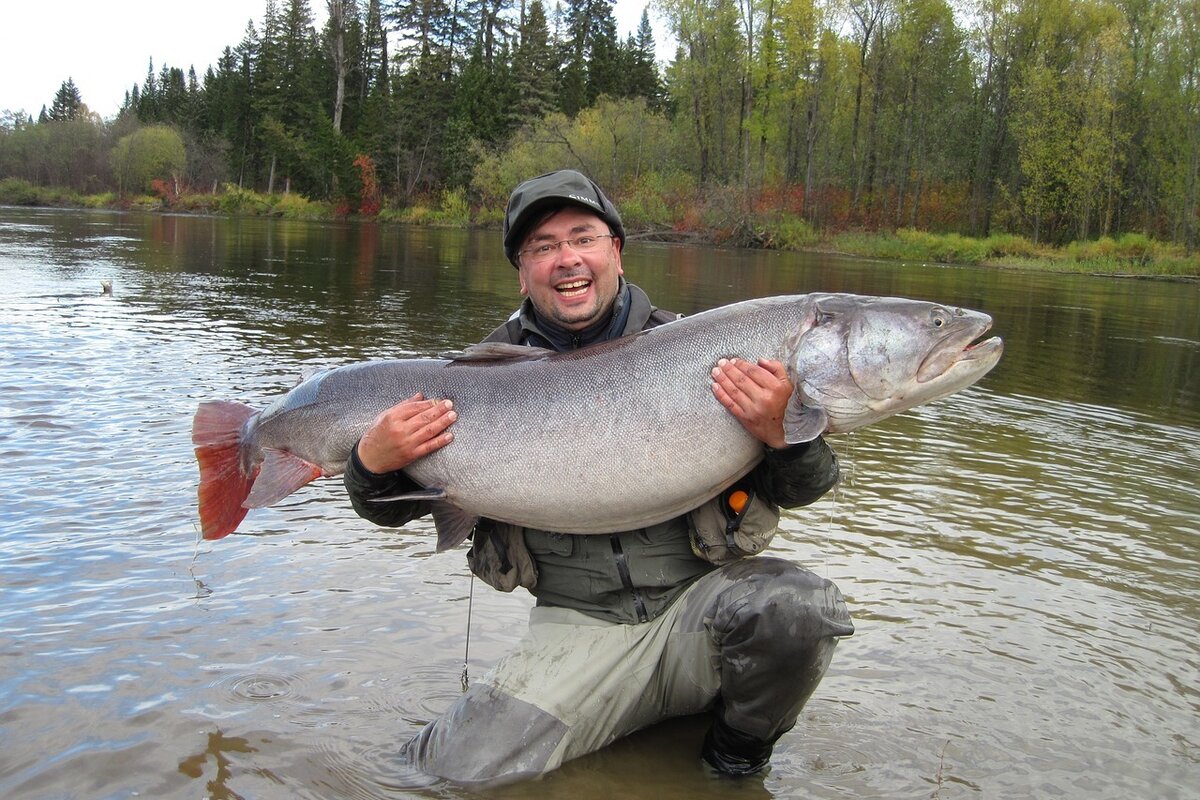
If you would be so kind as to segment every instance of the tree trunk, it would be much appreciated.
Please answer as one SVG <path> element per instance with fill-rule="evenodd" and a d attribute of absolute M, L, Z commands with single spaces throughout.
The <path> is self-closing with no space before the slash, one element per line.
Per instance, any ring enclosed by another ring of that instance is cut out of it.
<path fill-rule="evenodd" d="M 345 98 L 345 84 L 349 69 L 345 55 L 345 0 L 328 0 L 329 25 L 331 37 L 330 52 L 336 79 L 336 85 L 333 115 L 333 128 L 340 134 Z"/>

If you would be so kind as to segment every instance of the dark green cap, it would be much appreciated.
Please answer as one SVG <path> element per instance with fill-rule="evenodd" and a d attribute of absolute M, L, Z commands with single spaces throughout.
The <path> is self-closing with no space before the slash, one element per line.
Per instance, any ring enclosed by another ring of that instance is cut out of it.
<path fill-rule="evenodd" d="M 574 204 L 594 213 L 607 224 L 615 236 L 624 242 L 625 232 L 618 212 L 596 183 L 575 170 L 560 170 L 535 177 L 518 185 L 509 198 L 503 228 L 503 239 L 505 252 L 513 266 L 518 266 L 517 252 L 533 224 L 544 214 L 564 205 Z"/>

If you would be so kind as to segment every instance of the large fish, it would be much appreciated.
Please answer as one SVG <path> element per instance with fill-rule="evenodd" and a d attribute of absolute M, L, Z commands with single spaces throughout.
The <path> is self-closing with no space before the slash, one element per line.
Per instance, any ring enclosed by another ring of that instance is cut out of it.
<path fill-rule="evenodd" d="M 992 325 L 986 314 L 919 301 L 840 294 L 812 294 L 755 299 L 717 308 L 604 344 L 566 353 L 510 345 L 478 344 L 455 357 L 364 362 L 336 368 L 306 380 L 260 412 L 236 402 L 202 402 L 194 418 L 193 438 L 200 467 L 199 508 L 203 537 L 216 540 L 234 531 L 249 509 L 271 505 L 317 477 L 340 474 L 354 444 L 382 410 L 416 393 L 452 400 L 458 413 L 452 444 L 411 464 L 405 471 L 426 491 L 408 497 L 432 500 L 440 550 L 462 542 L 480 516 L 534 528 L 578 534 L 602 533 L 650 526 L 688 511 L 735 482 L 761 460 L 765 450 L 711 394 L 710 370 L 721 357 L 769 358 L 785 364 L 795 388 L 784 421 L 788 443 L 806 442 L 821 434 L 847 432 L 972 385 L 998 362 L 1004 346 L 998 337 L 976 342 Z"/>

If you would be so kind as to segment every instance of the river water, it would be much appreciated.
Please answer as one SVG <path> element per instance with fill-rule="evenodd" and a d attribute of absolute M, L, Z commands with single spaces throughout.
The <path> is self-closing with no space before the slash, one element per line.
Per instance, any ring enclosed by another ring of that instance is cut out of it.
<path fill-rule="evenodd" d="M 515 307 L 517 286 L 494 233 L 277 221 L 0 209 L 0 728 L 0 796 L 11 798 L 459 798 L 463 791 L 405 773 L 395 763 L 396 746 L 456 697 L 464 664 L 477 677 L 521 635 L 530 598 L 471 585 L 461 550 L 435 555 L 431 524 L 421 521 L 402 531 L 375 528 L 352 514 L 338 479 L 317 481 L 273 508 L 251 512 L 237 535 L 211 544 L 198 539 L 190 421 L 199 400 L 225 398 L 261 405 L 313 370 L 361 359 L 437 352 L 477 341 Z M 626 248 L 626 273 L 662 306 L 685 313 L 754 296 L 829 290 L 911 296 L 987 311 L 1008 344 L 1002 363 L 975 388 L 831 442 L 842 458 L 844 482 L 824 500 L 786 515 L 774 550 L 838 582 L 857 622 L 796 728 L 781 740 L 767 777 L 735 783 L 707 777 L 696 756 L 705 721 L 685 718 L 644 731 L 540 780 L 488 793 L 501 798 L 826 798 L 1193 797 L 1200 780 L 1200 498 L 1200 285 L 636 244 Z"/>

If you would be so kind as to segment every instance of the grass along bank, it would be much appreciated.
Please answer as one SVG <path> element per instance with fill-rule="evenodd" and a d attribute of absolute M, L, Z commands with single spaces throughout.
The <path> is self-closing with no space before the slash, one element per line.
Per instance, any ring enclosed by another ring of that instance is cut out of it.
<path fill-rule="evenodd" d="M 734 247 L 837 253 L 875 259 L 925 263 L 965 264 L 1015 269 L 1141 277 L 1200 278 L 1200 253 L 1187 254 L 1182 246 L 1156 241 L 1144 235 L 1131 233 L 1057 247 L 1038 244 L 1018 235 L 1002 234 L 979 238 L 902 229 L 892 232 L 864 232 L 818 233 L 802 218 L 781 210 L 741 215 L 712 205 L 697 212 L 695 203 L 677 214 L 662 197 L 632 197 L 622 204 L 623 221 L 632 238 L 703 243 Z M 35 186 L 21 179 L 0 179 L 0 205 L 157 211 L 314 220 L 353 218 L 345 205 L 309 200 L 298 194 L 265 194 L 228 185 L 218 194 L 189 194 L 167 197 L 146 194 L 121 198 L 115 194 L 81 195 L 67 190 Z M 472 209 L 463 190 L 446 190 L 437 197 L 402 208 L 384 206 L 374 218 L 379 222 L 454 227 L 501 227 L 503 208 Z"/>
<path fill-rule="evenodd" d="M 1020 236 L 1003 234 L 982 238 L 963 237 L 957 234 L 939 234 L 903 229 L 892 233 L 840 233 L 827 238 L 819 245 L 833 251 L 864 257 L 929 263 L 959 263 L 1018 269 L 1124 276 L 1200 278 L 1200 253 L 1187 254 L 1182 246 L 1155 241 L 1142 234 L 1128 233 L 1115 238 L 1103 237 L 1094 241 L 1074 242 L 1062 248 L 1036 244 Z"/>

